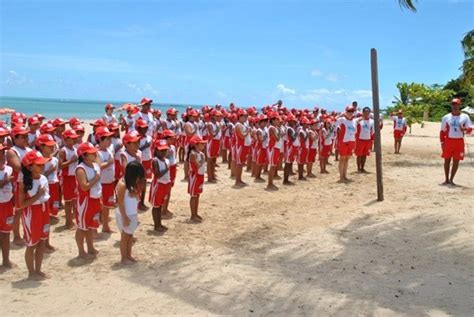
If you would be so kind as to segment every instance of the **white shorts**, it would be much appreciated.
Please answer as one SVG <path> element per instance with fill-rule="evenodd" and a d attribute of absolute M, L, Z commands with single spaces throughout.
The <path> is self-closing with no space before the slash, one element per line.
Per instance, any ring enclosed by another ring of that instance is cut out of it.
<path fill-rule="evenodd" d="M 130 220 L 129 226 L 125 227 L 123 226 L 122 217 L 118 208 L 115 211 L 115 216 L 117 224 L 117 226 L 120 232 L 123 232 L 127 234 L 133 235 L 136 230 L 138 226 L 138 216 L 136 215 L 127 215 Z"/>

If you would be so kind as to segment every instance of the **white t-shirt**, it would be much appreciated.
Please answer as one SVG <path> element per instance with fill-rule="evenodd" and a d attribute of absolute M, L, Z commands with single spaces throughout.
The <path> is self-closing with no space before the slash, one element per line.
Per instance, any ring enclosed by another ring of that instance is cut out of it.
<path fill-rule="evenodd" d="M 157 166 L 160 173 L 161 173 L 166 169 L 168 169 L 161 177 L 157 179 L 157 182 L 162 184 L 166 184 L 170 183 L 170 174 L 169 169 L 170 163 L 168 159 L 166 157 L 163 161 L 157 158 L 154 158 L 153 160 L 153 168 L 155 168 L 154 166 Z"/>
<path fill-rule="evenodd" d="M 10 182 L 1 187 L 0 190 L 0 203 L 5 203 L 11 201 L 11 200 L 13 196 L 13 187 L 12 182 Z M 0 170 L 0 181 L 4 180 L 12 175 L 13 171 L 12 167 L 5 165 L 3 170 Z"/>
<path fill-rule="evenodd" d="M 349 120 L 345 117 L 340 117 L 342 118 L 337 119 L 337 127 L 343 131 L 343 138 L 342 142 L 348 142 L 355 141 L 356 126 L 355 119 Z"/>
<path fill-rule="evenodd" d="M 359 139 L 364 140 L 369 140 L 371 139 L 373 134 L 374 134 L 374 122 L 371 118 L 366 120 L 363 119 L 357 122 L 357 123 L 359 130 Z"/>
<path fill-rule="evenodd" d="M 103 169 L 101 169 L 101 175 L 100 173 L 101 178 L 100 180 L 101 184 L 110 184 L 114 182 L 115 178 L 115 164 L 113 163 L 107 167 Z M 112 151 L 109 149 L 105 150 L 99 150 L 98 152 L 98 156 L 101 163 L 104 163 L 110 160 L 111 157 L 113 157 Z"/>
<path fill-rule="evenodd" d="M 55 184 L 59 182 L 58 175 L 58 159 L 55 157 L 51 157 L 51 159 L 45 164 L 44 171 L 49 170 L 53 167 L 53 171 L 47 176 L 48 182 L 50 184 Z"/>
<path fill-rule="evenodd" d="M 400 118 L 397 116 L 392 116 L 391 118 L 394 122 L 394 130 L 403 131 L 407 125 L 406 118 Z"/>
<path fill-rule="evenodd" d="M 27 193 L 29 197 L 33 197 L 38 191 L 40 187 L 43 187 L 45 190 L 43 194 L 32 204 L 35 205 L 39 205 L 45 203 L 49 200 L 50 197 L 49 192 L 49 186 L 47 178 L 43 175 L 41 175 L 39 179 L 33 179 L 32 187 L 31 189 L 27 191 Z"/>
<path fill-rule="evenodd" d="M 472 128 L 472 123 L 468 115 L 463 113 L 459 115 L 454 115 L 450 113 L 444 116 L 443 115 L 441 126 L 441 131 L 446 132 L 448 138 L 459 139 L 464 137 L 464 133 L 461 129 L 467 129 Z"/>
<path fill-rule="evenodd" d="M 96 174 L 100 174 L 100 168 L 97 163 L 93 163 L 93 168 L 88 166 L 84 163 L 82 161 L 76 168 L 76 170 L 80 168 L 84 169 L 85 173 L 86 173 L 87 181 L 89 182 L 94 178 Z M 102 188 L 100 180 L 99 182 L 95 183 L 94 186 L 89 189 L 89 196 L 92 198 L 101 198 L 102 194 Z"/>

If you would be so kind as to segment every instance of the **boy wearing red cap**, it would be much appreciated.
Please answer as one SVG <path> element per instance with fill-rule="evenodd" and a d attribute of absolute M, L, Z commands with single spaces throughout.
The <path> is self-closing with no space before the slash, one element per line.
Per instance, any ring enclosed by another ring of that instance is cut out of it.
<path fill-rule="evenodd" d="M 463 102 L 458 98 L 454 98 L 451 103 L 452 108 L 452 112 L 446 115 L 442 119 L 440 134 L 440 139 L 442 150 L 442 156 L 444 160 L 445 181 L 442 185 L 455 185 L 453 181 L 459 165 L 459 161 L 464 160 L 464 135 L 472 133 L 473 128 L 472 123 L 468 115 L 460 112 L 460 108 Z M 454 162 L 451 169 L 451 159 Z"/>
<path fill-rule="evenodd" d="M 36 138 L 40 135 L 40 131 L 39 130 L 40 126 L 40 122 L 41 122 L 39 118 L 35 116 L 31 116 L 33 117 L 28 118 L 28 127 L 29 131 L 28 136 L 28 143 L 29 147 L 33 148 L 35 145 Z"/>
<path fill-rule="evenodd" d="M 188 155 L 186 159 L 189 163 L 188 192 L 190 196 L 191 221 L 196 222 L 202 222 L 202 217 L 198 215 L 199 199 L 201 192 L 202 194 L 204 179 L 204 175 L 206 168 L 206 163 L 205 156 L 203 152 L 205 147 L 206 141 L 202 140 L 199 136 L 193 136 L 189 141 L 189 150 Z"/>
<path fill-rule="evenodd" d="M 45 164 L 50 159 L 44 158 L 36 149 L 26 153 L 21 162 L 22 168 L 22 180 L 19 184 L 18 190 L 19 196 L 19 207 L 23 209 L 22 216 L 22 220 L 26 245 L 25 256 L 25 260 L 29 274 L 29 278 L 40 279 L 49 278 L 41 269 L 46 242 L 49 236 L 49 208 L 48 201 L 50 197 L 49 192 L 48 180 L 43 174 Z"/>
<path fill-rule="evenodd" d="M 85 142 L 78 146 L 77 151 L 79 165 L 75 168 L 75 173 L 77 181 L 78 196 L 76 202 L 76 218 L 77 228 L 75 236 L 80 258 L 86 259 L 91 258 L 95 258 L 99 252 L 94 248 L 93 241 L 93 232 L 99 228 L 101 205 L 100 199 L 102 195 L 102 189 L 100 181 L 100 168 L 96 162 L 98 149 L 88 142 Z M 86 240 L 87 248 L 87 254 L 84 248 L 84 240 Z"/>
<path fill-rule="evenodd" d="M 403 112 L 400 108 L 395 116 L 395 112 L 391 114 L 391 118 L 393 122 L 394 126 L 394 132 L 393 130 L 394 136 L 394 154 L 400 154 L 400 150 L 403 136 L 404 136 L 407 130 L 407 123 L 406 118 L 403 117 Z"/>
<path fill-rule="evenodd" d="M 311 171 L 313 170 L 313 166 L 316 160 L 317 150 L 319 146 L 318 124 L 316 120 L 314 119 L 313 119 L 309 121 L 310 127 L 308 130 L 308 141 L 309 141 L 307 161 L 307 177 L 311 178 L 315 178 L 317 176 Z"/>
<path fill-rule="evenodd" d="M 242 175 L 243 167 L 247 161 L 247 156 L 249 155 L 251 143 L 251 138 L 250 129 L 247 122 L 248 115 L 246 111 L 242 109 L 239 109 L 238 113 L 238 122 L 235 126 L 235 141 L 236 139 L 235 148 L 234 175 L 235 175 L 235 186 L 246 186 L 247 184 L 242 181 Z"/>
<path fill-rule="evenodd" d="M 199 113 L 195 110 L 190 110 L 188 113 L 188 120 L 184 125 L 184 131 L 186 136 L 184 150 L 184 157 L 188 157 L 191 138 L 195 136 L 199 136 L 199 128 L 197 122 L 199 118 Z M 189 179 L 188 178 L 189 170 L 189 163 L 186 159 L 184 163 L 184 168 L 185 180 Z"/>
<path fill-rule="evenodd" d="M 53 126 L 56 128 L 54 137 L 57 144 L 59 148 L 62 148 L 64 145 L 63 138 L 63 134 L 66 129 L 66 121 L 60 118 L 57 118 L 52 121 Z"/>
<path fill-rule="evenodd" d="M 117 122 L 117 119 L 113 113 L 113 112 L 115 108 L 112 104 L 106 104 L 105 107 L 105 113 L 103 117 L 102 118 L 103 120 L 107 125 L 114 122 Z"/>
<path fill-rule="evenodd" d="M 293 168 L 292 168 L 300 147 L 300 139 L 296 131 L 297 127 L 296 126 L 297 121 L 295 116 L 290 113 L 287 117 L 288 125 L 286 130 L 287 132 L 285 151 L 285 162 L 283 182 L 284 185 L 294 185 L 294 183 L 289 180 L 289 178 L 292 172 Z"/>
<path fill-rule="evenodd" d="M 375 132 L 374 127 L 374 121 L 370 117 L 370 108 L 364 106 L 362 114 L 362 117 L 357 120 L 356 123 L 357 127 L 356 132 L 356 143 L 355 152 L 357 159 L 357 165 L 359 173 L 368 173 L 365 169 L 365 165 L 367 156 L 370 155 L 370 150 L 371 150 Z"/>
<path fill-rule="evenodd" d="M 280 127 L 281 123 L 278 113 L 273 112 L 269 114 L 270 124 L 268 129 L 269 141 L 267 149 L 268 162 L 269 168 L 268 175 L 268 179 L 267 190 L 278 190 L 278 187 L 274 185 L 273 181 L 275 177 L 278 166 L 280 162 L 280 157 L 281 149 L 283 146 L 283 142 L 279 127 Z"/>
<path fill-rule="evenodd" d="M 347 176 L 348 162 L 353 153 L 355 146 L 355 134 L 356 130 L 355 121 L 353 120 L 355 109 L 351 106 L 347 106 L 344 114 L 337 121 L 337 126 L 338 150 L 340 157 L 339 165 L 340 181 L 338 182 L 346 182 L 350 181 Z"/>
<path fill-rule="evenodd" d="M 298 129 L 299 147 L 297 156 L 298 168 L 298 180 L 306 180 L 306 177 L 304 175 L 304 166 L 307 162 L 308 148 L 309 148 L 308 129 L 309 120 L 305 117 L 301 117 L 300 126 Z"/>
<path fill-rule="evenodd" d="M 13 189 L 13 183 L 14 179 L 13 174 L 13 170 L 11 166 L 6 165 L 6 153 L 7 147 L 0 143 L 0 248 L 2 251 L 2 266 L 6 268 L 11 268 L 12 264 L 9 259 L 10 243 L 10 233 L 12 229 L 14 218 Z"/>
<path fill-rule="evenodd" d="M 154 143 L 154 156 L 152 161 L 153 179 L 151 187 L 149 200 L 152 205 L 152 213 L 154 225 L 154 230 L 158 232 L 163 232 L 167 230 L 167 228 L 161 224 L 162 216 L 162 207 L 168 198 L 169 193 L 171 189 L 170 164 L 167 154 L 169 147 L 166 140 L 156 140 Z"/>
<path fill-rule="evenodd" d="M 208 160 L 207 164 L 207 168 L 208 182 L 214 183 L 218 180 L 215 173 L 217 158 L 219 155 L 221 135 L 221 125 L 220 123 L 222 115 L 220 111 L 214 109 L 211 112 L 210 122 L 207 123 L 208 140 L 207 149 L 207 156 Z"/>
<path fill-rule="evenodd" d="M 167 157 L 169 161 L 170 165 L 170 176 L 171 188 L 166 200 L 163 206 L 162 215 L 162 219 L 168 219 L 172 217 L 173 213 L 168 209 L 170 199 L 171 191 L 175 181 L 177 172 L 177 159 L 175 143 L 176 139 L 176 136 L 173 131 L 169 130 L 163 130 L 163 137 L 166 141 L 169 148 L 167 152 L 168 153 Z"/>

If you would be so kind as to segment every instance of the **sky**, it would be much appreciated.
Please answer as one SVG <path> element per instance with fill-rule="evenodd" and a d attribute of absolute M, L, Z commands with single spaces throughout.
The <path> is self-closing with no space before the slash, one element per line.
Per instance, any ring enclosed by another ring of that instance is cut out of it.
<path fill-rule="evenodd" d="M 87 1 L 10 1 L 0 0 L 0 96 L 61 98 L 93 100 L 137 100 L 146 95 L 156 102 L 191 104 L 226 104 L 233 102 L 241 106 L 272 104 L 281 98 L 287 106 L 300 108 L 318 106 L 339 110 L 355 99 L 362 105 L 371 105 L 370 48 L 378 50 L 381 108 L 389 105 L 397 93 L 396 82 L 444 83 L 459 76 L 463 57 L 460 41 L 466 32 L 474 28 L 474 1 L 448 0 L 417 0 L 417 14 L 401 9 L 396 0 L 318 1 L 262 0 L 228 1 Z"/>

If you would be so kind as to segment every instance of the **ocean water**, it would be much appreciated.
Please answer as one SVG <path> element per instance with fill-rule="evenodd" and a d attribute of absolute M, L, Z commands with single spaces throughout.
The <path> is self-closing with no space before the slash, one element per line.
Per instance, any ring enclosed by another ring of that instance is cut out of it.
<path fill-rule="evenodd" d="M 37 98 L 5 97 L 0 96 L 0 108 L 5 107 L 12 108 L 19 112 L 27 114 L 28 116 L 36 113 L 40 113 L 48 119 L 53 118 L 60 117 L 64 119 L 68 119 L 72 117 L 78 117 L 82 119 L 96 119 L 101 117 L 104 113 L 104 107 L 106 103 L 111 103 L 117 107 L 120 107 L 124 104 L 130 101 L 102 101 L 80 100 Z M 167 104 L 153 103 L 153 108 L 159 109 L 163 112 L 170 107 L 174 107 L 181 113 L 183 113 L 188 105 L 176 104 Z M 0 116 L 0 119 L 5 120 L 10 115 Z M 121 112 L 115 111 L 115 115 L 118 117 Z M 137 103 L 140 101 L 131 101 L 133 103 Z M 201 107 L 199 106 L 193 105 L 193 107 Z"/>

